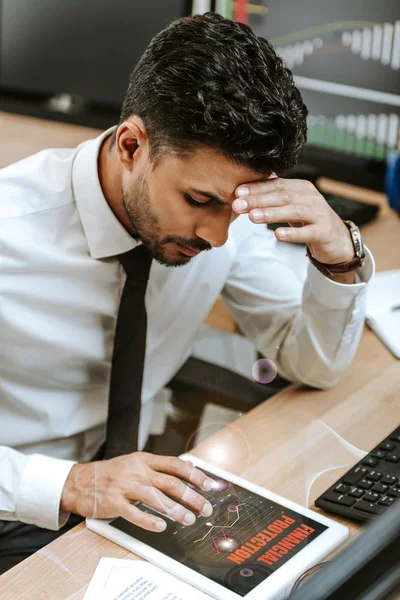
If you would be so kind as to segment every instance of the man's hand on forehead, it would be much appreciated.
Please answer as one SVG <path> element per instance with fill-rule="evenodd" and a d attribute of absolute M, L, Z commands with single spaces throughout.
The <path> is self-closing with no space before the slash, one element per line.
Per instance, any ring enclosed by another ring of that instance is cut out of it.
<path fill-rule="evenodd" d="M 328 264 L 335 264 L 349 261 L 354 258 L 354 249 L 348 228 L 333 210 L 312 183 L 308 181 L 295 179 L 286 179 L 273 176 L 267 180 L 240 185 L 235 191 L 236 198 L 232 205 L 232 210 L 237 214 L 248 214 L 251 221 L 258 224 L 281 223 L 288 223 L 290 227 L 280 227 L 275 230 L 275 235 L 279 241 L 307 244 L 314 257 L 320 262 Z"/>

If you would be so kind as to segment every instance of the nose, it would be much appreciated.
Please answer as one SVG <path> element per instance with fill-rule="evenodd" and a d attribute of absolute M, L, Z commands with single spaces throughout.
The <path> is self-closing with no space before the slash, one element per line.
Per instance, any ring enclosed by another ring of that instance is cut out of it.
<path fill-rule="evenodd" d="M 197 227 L 195 232 L 197 236 L 206 241 L 213 247 L 219 247 L 224 245 L 228 238 L 229 225 L 231 220 L 231 211 L 221 211 L 221 213 L 209 215 L 205 218 L 202 221 Z"/>

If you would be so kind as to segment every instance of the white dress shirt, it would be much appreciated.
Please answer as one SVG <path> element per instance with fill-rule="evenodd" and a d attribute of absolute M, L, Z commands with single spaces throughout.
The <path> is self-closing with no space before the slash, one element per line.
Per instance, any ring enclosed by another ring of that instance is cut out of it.
<path fill-rule="evenodd" d="M 99 181 L 97 163 L 100 144 L 112 129 L 74 149 L 48 149 L 0 170 L 0 519 L 17 520 L 57 530 L 68 518 L 58 510 L 62 489 L 74 461 L 89 461 L 104 438 L 116 314 L 126 275 L 115 256 L 137 245 L 116 218 L 105 200 Z M 144 408 L 175 374 L 190 355 L 194 336 L 221 292 L 241 330 L 254 342 L 264 356 L 274 360 L 282 377 L 322 388 L 333 386 L 353 358 L 363 328 L 366 284 L 374 273 L 374 261 L 368 249 L 364 267 L 358 271 L 356 284 L 346 285 L 330 281 L 311 264 L 303 271 L 282 249 L 283 245 L 262 225 L 253 225 L 245 214 L 232 223 L 226 245 L 198 255 L 182 268 L 168 268 L 153 261 L 146 296 L 148 328 L 142 397 Z M 147 436 L 141 421 L 141 446 Z"/>

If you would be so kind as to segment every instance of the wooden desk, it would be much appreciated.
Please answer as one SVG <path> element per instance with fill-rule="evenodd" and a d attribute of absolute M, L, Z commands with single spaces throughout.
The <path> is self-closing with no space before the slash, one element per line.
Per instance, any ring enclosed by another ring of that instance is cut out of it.
<path fill-rule="evenodd" d="M 311 390 L 302 386 L 293 386 L 261 405 L 196 448 L 193 453 L 304 505 L 312 507 L 314 500 L 346 470 L 348 466 L 328 471 L 319 477 L 309 490 L 313 474 L 345 463 L 349 465 L 359 460 L 345 452 L 333 434 L 332 429 L 357 448 L 369 450 L 388 434 L 400 420 L 400 365 L 372 332 L 365 328 L 355 359 L 346 374 L 334 389 L 326 391 Z M 89 531 L 82 524 L 11 570 L 0 578 L 0 598 L 18 600 L 77 600 L 82 598 L 101 556 L 134 559 L 134 555 Z M 345 187 L 346 191 L 354 196 L 368 194 L 371 201 L 381 204 L 382 208 L 379 218 L 364 228 L 364 239 L 375 256 L 378 269 L 400 268 L 400 219 L 386 207 L 383 195 Z M 232 328 L 232 322 L 219 304 L 216 313 L 209 318 L 216 325 L 223 323 L 223 328 Z M 324 189 L 333 191 L 342 185 L 323 180 Z M 359 530 L 358 526 L 344 520 L 354 536 Z M 217 323 L 214 315 L 220 316 Z"/>

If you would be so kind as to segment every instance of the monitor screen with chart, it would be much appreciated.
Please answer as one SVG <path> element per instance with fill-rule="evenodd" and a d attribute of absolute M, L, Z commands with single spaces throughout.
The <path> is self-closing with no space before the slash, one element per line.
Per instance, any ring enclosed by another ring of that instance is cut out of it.
<path fill-rule="evenodd" d="M 296 84 L 299 88 L 309 111 L 308 122 L 308 140 L 303 161 L 311 164 L 314 160 L 323 162 L 322 174 L 341 178 L 345 169 L 349 170 L 350 183 L 368 183 L 371 176 L 371 187 L 375 187 L 372 175 L 379 172 L 382 184 L 387 156 L 398 147 L 400 132 L 400 6 L 398 0 L 387 0 L 380 2 L 373 0 L 319 0 L 317 11 L 315 0 L 267 0 L 268 11 L 263 28 L 263 35 L 271 42 L 293 72 Z M 359 168 L 361 172 L 360 181 L 351 181 Z"/>

